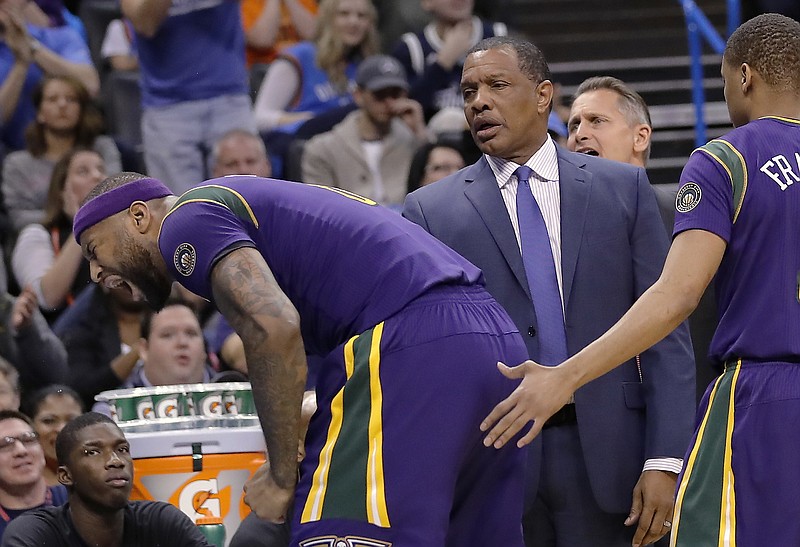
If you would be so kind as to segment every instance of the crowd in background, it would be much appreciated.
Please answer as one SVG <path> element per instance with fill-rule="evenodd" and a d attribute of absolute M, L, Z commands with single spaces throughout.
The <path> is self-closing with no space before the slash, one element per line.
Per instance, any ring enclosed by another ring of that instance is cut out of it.
<path fill-rule="evenodd" d="M 460 1 L 280 0 L 205 1 L 121 0 L 119 17 L 111 20 L 98 47 L 77 15 L 79 5 L 55 0 L 0 0 L 0 156 L 2 163 L 0 218 L 0 409 L 21 409 L 29 416 L 43 448 L 47 486 L 56 486 L 55 436 L 70 419 L 95 406 L 94 395 L 115 388 L 247 379 L 247 367 L 240 339 L 206 302 L 177 287 L 169 305 L 156 316 L 124 288 L 110 289 L 91 283 L 88 266 L 72 236 L 72 220 L 87 192 L 108 175 L 131 169 L 160 179 L 178 194 L 207 178 L 239 173 L 334 186 L 363 195 L 399 212 L 408 193 L 464 168 L 481 157 L 465 123 L 460 83 L 465 53 L 481 39 L 515 33 L 505 2 Z M 141 90 L 140 117 L 141 143 L 108 134 L 110 76 L 121 73 L 133 74 Z M 583 142 L 572 128 L 567 98 L 557 97 L 546 128 L 555 142 L 576 149 Z"/>

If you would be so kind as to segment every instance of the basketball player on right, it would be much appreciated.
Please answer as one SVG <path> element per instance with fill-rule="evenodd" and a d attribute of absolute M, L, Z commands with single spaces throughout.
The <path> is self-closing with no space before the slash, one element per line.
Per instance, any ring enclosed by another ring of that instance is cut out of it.
<path fill-rule="evenodd" d="M 800 545 L 800 519 L 790 516 L 800 505 L 800 244 L 800 22 L 775 14 L 764 14 L 741 25 L 728 40 L 722 63 L 725 97 L 734 130 L 694 151 L 684 169 L 677 198 L 674 240 L 660 278 L 616 325 L 587 348 L 557 367 L 541 367 L 529 361 L 511 370 L 515 377 L 524 377 L 521 385 L 487 417 L 481 428 L 489 431 L 485 443 L 501 446 L 532 419 L 535 425 L 518 444 L 524 444 L 539 432 L 544 421 L 565 403 L 574 390 L 658 342 L 690 314 L 712 277 L 717 275 L 717 298 L 720 323 L 711 344 L 711 358 L 724 365 L 726 371 L 708 388 L 698 412 L 698 426 L 680 478 L 673 521 L 663 524 L 672 528 L 671 546 L 687 547 L 718 545 L 748 547 Z"/>

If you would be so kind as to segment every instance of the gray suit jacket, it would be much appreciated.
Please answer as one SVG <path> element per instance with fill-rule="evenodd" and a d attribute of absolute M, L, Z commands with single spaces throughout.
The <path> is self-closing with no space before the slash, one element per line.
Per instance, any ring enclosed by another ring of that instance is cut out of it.
<path fill-rule="evenodd" d="M 660 275 L 669 245 L 653 193 L 643 169 L 558 149 L 561 202 L 562 271 L 568 353 L 572 356 L 610 328 Z M 688 330 L 685 324 L 641 356 L 641 377 L 634 359 L 579 389 L 575 395 L 579 432 L 592 490 L 601 509 L 612 513 L 628 513 L 632 492 L 646 458 L 683 457 L 693 430 L 695 407 L 695 370 Z M 494 176 L 485 158 L 435 184 L 416 190 L 406 198 L 404 214 L 484 270 L 488 289 L 505 308 L 523 335 L 531 358 L 536 360 L 539 349 L 535 314 L 515 234 Z M 541 441 L 538 437 L 531 448 L 533 491 L 536 487 Z"/>

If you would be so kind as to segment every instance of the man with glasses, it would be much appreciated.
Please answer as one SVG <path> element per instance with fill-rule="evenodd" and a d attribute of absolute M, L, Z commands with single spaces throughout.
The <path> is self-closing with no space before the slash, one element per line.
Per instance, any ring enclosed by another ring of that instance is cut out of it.
<path fill-rule="evenodd" d="M 63 505 L 67 500 L 67 493 L 65 487 L 61 485 L 47 487 L 43 473 L 45 465 L 44 453 L 30 419 L 20 412 L 13 410 L 1 410 L 0 415 L 0 539 L 9 522 L 27 511 L 42 507 Z"/>

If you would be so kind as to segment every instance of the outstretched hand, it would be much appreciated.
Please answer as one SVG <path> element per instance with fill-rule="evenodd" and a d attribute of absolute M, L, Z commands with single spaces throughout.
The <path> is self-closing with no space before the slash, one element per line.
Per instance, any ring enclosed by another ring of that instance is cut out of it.
<path fill-rule="evenodd" d="M 522 380 L 512 394 L 497 405 L 483 421 L 480 426 L 481 431 L 489 431 L 484 440 L 484 446 L 493 446 L 499 449 L 515 436 L 527 423 L 534 421 L 527 433 L 517 441 L 517 447 L 522 447 L 530 443 L 540 432 L 545 422 L 569 400 L 574 391 L 563 368 L 543 366 L 529 360 L 515 367 L 509 367 L 499 361 L 497 365 L 501 373 L 508 378 Z"/>

